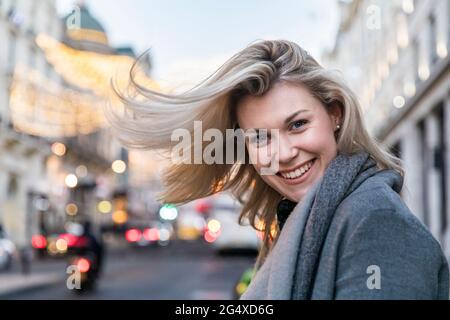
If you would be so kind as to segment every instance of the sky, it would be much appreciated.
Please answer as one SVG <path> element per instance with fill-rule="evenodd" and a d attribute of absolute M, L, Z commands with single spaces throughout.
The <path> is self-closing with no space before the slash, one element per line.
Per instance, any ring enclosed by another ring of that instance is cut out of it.
<path fill-rule="evenodd" d="M 339 19 L 336 0 L 221 0 L 84 0 L 92 15 L 100 21 L 107 31 L 111 46 L 132 46 L 138 54 L 150 49 L 153 65 L 152 76 L 157 81 L 171 83 L 175 86 L 193 85 L 214 71 L 228 58 L 254 41 L 260 39 L 286 39 L 296 42 L 307 50 L 320 61 L 321 52 L 325 49 L 333 46 Z M 76 0 L 56 0 L 60 15 L 70 13 Z"/>

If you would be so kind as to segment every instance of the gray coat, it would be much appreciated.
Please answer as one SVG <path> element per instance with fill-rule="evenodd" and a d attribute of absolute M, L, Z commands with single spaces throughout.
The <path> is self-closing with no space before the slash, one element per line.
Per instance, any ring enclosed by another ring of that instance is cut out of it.
<path fill-rule="evenodd" d="M 361 181 L 356 181 L 357 187 L 339 205 L 335 212 L 322 249 L 317 272 L 312 287 L 312 299 L 449 299 L 449 273 L 448 264 L 439 244 L 427 229 L 411 212 L 399 195 L 403 182 L 402 177 L 393 170 L 383 170 Z M 276 245 L 244 294 L 241 299 L 288 299 L 292 297 L 293 277 L 296 262 L 295 257 L 306 220 L 301 208 L 296 207 L 289 217 Z M 311 191 L 307 196 L 302 206 L 307 207 L 313 198 Z"/>

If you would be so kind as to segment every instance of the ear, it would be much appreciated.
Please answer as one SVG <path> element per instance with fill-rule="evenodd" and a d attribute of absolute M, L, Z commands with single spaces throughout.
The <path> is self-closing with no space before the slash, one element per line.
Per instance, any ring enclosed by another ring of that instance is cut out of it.
<path fill-rule="evenodd" d="M 328 112 L 334 124 L 342 124 L 343 115 L 343 111 L 342 107 L 340 103 L 335 101 L 336 102 L 333 102 L 329 105 Z"/>

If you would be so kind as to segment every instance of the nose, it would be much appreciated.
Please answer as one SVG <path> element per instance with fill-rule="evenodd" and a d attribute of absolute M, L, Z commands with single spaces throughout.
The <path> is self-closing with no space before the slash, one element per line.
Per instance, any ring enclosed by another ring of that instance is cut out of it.
<path fill-rule="evenodd" d="M 288 163 L 290 162 L 298 156 L 299 150 L 292 142 L 289 138 L 289 137 L 284 136 L 280 136 L 278 146 L 279 162 L 282 163 Z"/>

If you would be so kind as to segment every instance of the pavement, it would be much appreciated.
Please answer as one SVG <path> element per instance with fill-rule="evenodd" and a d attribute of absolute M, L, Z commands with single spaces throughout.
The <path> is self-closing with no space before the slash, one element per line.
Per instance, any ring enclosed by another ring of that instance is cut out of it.
<path fill-rule="evenodd" d="M 167 247 L 153 248 L 107 247 L 105 271 L 95 293 L 82 297 L 75 296 L 66 288 L 65 283 L 67 278 L 66 269 L 66 259 L 37 259 L 32 264 L 30 275 L 23 275 L 17 263 L 13 265 L 13 269 L 6 272 L 0 272 L 0 299 L 77 299 L 81 298 L 96 299 L 230 299 L 234 281 L 238 278 L 245 268 L 253 264 L 253 257 L 225 257 L 217 256 L 209 245 L 196 243 L 174 243 Z"/>
<path fill-rule="evenodd" d="M 49 258 L 39 259 L 35 256 L 31 264 L 31 268 L 29 274 L 23 274 L 18 259 L 16 258 L 11 269 L 6 271 L 0 271 L 0 299 L 6 299 L 10 296 L 15 296 L 32 291 L 45 288 L 59 283 L 63 283 L 67 277 L 66 271 L 67 261 L 63 258 Z M 107 252 L 111 255 L 117 255 L 126 250 L 124 243 L 114 239 L 109 241 L 108 246 L 112 249 Z"/>
<path fill-rule="evenodd" d="M 45 273 L 28 274 L 30 275 L 4 273 L 0 274 L 0 299 L 4 299 L 11 295 L 15 295 L 31 291 L 36 290 L 59 283 L 65 279 L 65 275 L 60 272 L 43 272 Z"/>

